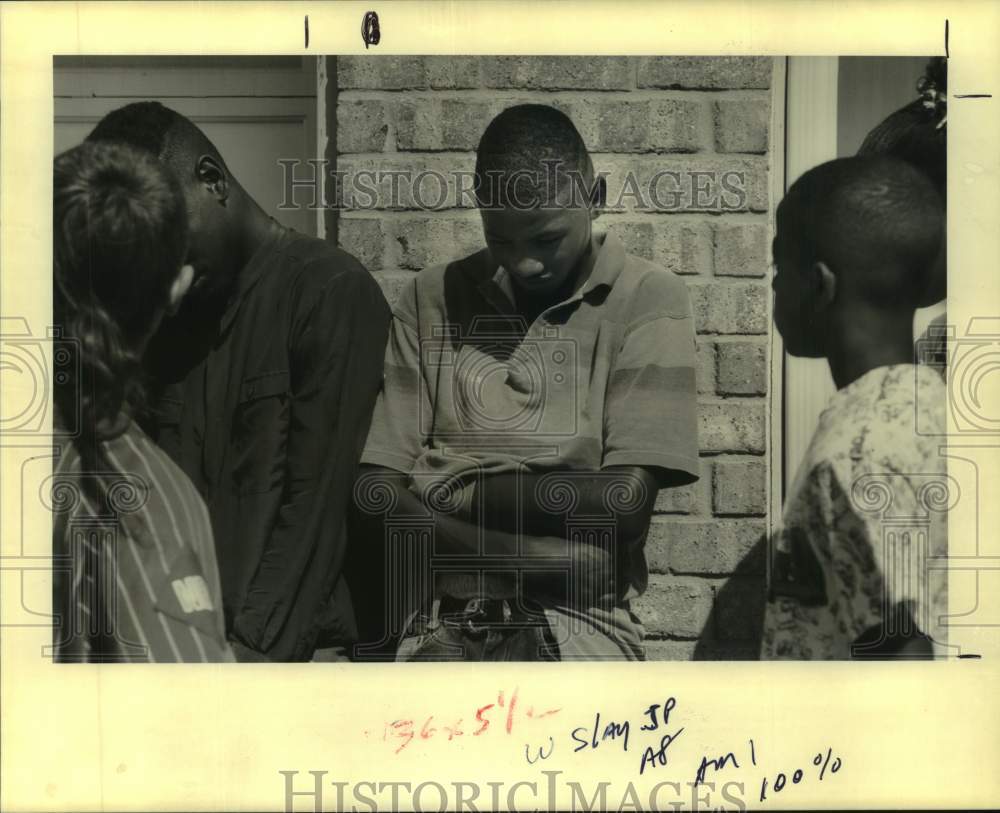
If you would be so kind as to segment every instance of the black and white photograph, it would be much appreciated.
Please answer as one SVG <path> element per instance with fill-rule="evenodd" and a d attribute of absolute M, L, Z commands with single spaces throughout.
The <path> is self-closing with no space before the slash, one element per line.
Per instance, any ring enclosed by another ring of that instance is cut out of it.
<path fill-rule="evenodd" d="M 58 441 L 52 481 L 54 658 L 68 662 L 271 662 L 827 660 L 946 658 L 948 473 L 937 443 L 947 414 L 945 213 L 948 86 L 945 57 L 369 56 L 71 56 L 54 58 L 53 322 L 71 358 L 54 388 Z"/>
<path fill-rule="evenodd" d="M 362 2 L 0 2 L 0 811 L 604 811 L 998 809 L 1000 602 L 1000 453 L 1000 116 L 1000 9 L 979 0 L 861 4 L 829 0 Z"/>

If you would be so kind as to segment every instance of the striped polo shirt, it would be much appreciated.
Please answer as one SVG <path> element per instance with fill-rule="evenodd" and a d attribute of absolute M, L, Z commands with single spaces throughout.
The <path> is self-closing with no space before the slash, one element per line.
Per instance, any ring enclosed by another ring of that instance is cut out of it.
<path fill-rule="evenodd" d="M 613 232 L 600 239 L 596 261 L 587 282 L 571 297 L 547 309 L 530 326 L 517 312 L 508 272 L 492 263 L 488 250 L 419 273 L 397 301 L 386 355 L 383 389 L 377 402 L 362 462 L 410 473 L 414 489 L 422 493 L 446 483 L 471 488 L 479 474 L 513 471 L 595 472 L 610 466 L 644 466 L 661 473 L 681 471 L 698 478 L 694 324 L 688 291 L 679 277 L 646 260 L 628 254 Z M 626 568 L 625 580 L 630 596 L 644 591 L 647 579 L 645 560 L 641 555 Z"/>
<path fill-rule="evenodd" d="M 206 507 L 191 482 L 134 422 L 123 433 L 102 443 L 109 471 L 99 473 L 81 471 L 81 458 L 75 446 L 67 442 L 58 453 L 52 480 L 54 649 L 56 659 L 65 662 L 217 662 L 234 660 L 225 636 L 219 579 L 211 527 Z M 104 488 L 87 487 L 99 481 Z"/>

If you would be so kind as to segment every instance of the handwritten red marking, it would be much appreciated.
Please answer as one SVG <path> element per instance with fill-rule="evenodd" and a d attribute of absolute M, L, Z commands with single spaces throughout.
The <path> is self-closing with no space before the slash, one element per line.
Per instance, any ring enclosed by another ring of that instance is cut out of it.
<path fill-rule="evenodd" d="M 495 706 L 491 703 L 478 709 L 476 715 L 476 720 L 481 723 L 481 727 L 472 733 L 474 736 L 478 736 L 485 732 L 489 726 L 489 721 L 483 717 L 482 714 Z"/>
<path fill-rule="evenodd" d="M 450 741 L 456 736 L 461 736 L 465 734 L 460 728 L 462 721 L 461 717 L 452 728 L 447 726 L 443 727 L 444 730 L 448 731 L 449 734 L 448 739 Z"/>
<path fill-rule="evenodd" d="M 499 707 L 505 709 L 504 729 L 508 735 L 512 734 L 519 711 L 522 718 L 542 719 L 562 711 L 560 707 L 537 712 L 534 706 L 519 707 L 519 687 L 515 686 L 509 695 L 503 690 L 498 691 L 496 702 L 487 704 L 478 708 L 475 714 L 475 720 L 479 725 L 471 732 L 474 737 L 486 733 L 493 721 L 489 716 L 490 710 Z M 407 747 L 417 734 L 414 719 L 400 719 L 384 723 L 382 740 L 386 741 L 392 736 L 400 741 L 395 750 L 397 754 Z M 433 725 L 434 715 L 426 718 L 419 730 L 420 738 L 425 740 L 432 739 L 435 735 L 447 733 L 449 741 L 466 733 L 462 729 L 462 718 L 458 719 L 453 726 L 444 725 L 439 727 Z M 364 729 L 365 736 L 371 736 L 371 730 Z"/>
<path fill-rule="evenodd" d="M 396 749 L 395 753 L 399 753 L 403 748 L 407 746 L 414 736 L 412 729 L 413 725 L 413 720 L 396 720 L 390 726 L 399 733 L 395 735 L 404 740 L 402 744 Z"/>
<path fill-rule="evenodd" d="M 512 731 L 513 721 L 513 716 L 517 701 L 518 687 L 515 687 L 511 697 L 510 705 L 508 711 L 506 725 L 506 730 L 509 735 Z"/>
<path fill-rule="evenodd" d="M 537 719 L 541 719 L 547 716 L 557 713 L 561 711 L 561 707 L 543 712 L 539 714 L 535 714 L 534 707 L 529 707 L 526 713 L 529 718 Z"/>
<path fill-rule="evenodd" d="M 437 729 L 430 727 L 430 724 L 433 719 L 433 715 L 426 720 L 421 730 L 420 735 L 422 739 L 428 739 L 434 734 Z"/>

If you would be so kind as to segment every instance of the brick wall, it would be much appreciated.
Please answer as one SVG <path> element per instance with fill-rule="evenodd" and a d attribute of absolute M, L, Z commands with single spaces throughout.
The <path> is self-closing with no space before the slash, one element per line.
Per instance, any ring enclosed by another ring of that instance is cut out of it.
<path fill-rule="evenodd" d="M 651 213 L 632 210 L 606 214 L 597 221 L 620 236 L 628 250 L 683 275 L 693 298 L 698 336 L 698 375 L 702 477 L 694 486 L 661 492 L 647 546 L 651 575 L 648 592 L 633 605 L 649 631 L 651 659 L 751 656 L 755 623 L 763 593 L 761 538 L 765 530 L 768 495 L 766 448 L 769 301 L 767 205 L 772 64 L 769 58 L 615 57 L 372 57 L 339 57 L 336 70 L 334 151 L 338 170 L 373 168 L 472 170 L 477 141 L 490 118 L 509 105 L 529 100 L 556 105 L 572 116 L 592 153 L 597 171 L 609 171 L 609 189 L 627 169 L 643 178 L 660 169 L 745 172 L 747 198 L 740 212 L 687 208 Z M 336 223 L 337 240 L 374 272 L 392 302 L 403 283 L 421 268 L 469 254 L 483 246 L 478 214 L 471 208 L 455 208 L 451 189 L 448 208 L 431 212 L 404 208 L 376 211 L 342 211 Z"/>

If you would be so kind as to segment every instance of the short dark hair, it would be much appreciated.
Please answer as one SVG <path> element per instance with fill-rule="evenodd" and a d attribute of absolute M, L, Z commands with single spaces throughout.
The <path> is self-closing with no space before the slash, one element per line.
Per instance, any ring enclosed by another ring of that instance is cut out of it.
<path fill-rule="evenodd" d="M 225 163 L 219 151 L 211 141 L 190 119 L 158 102 L 148 101 L 129 104 L 107 114 L 87 137 L 88 142 L 109 141 L 124 143 L 152 154 L 175 167 L 179 167 L 179 159 L 188 156 L 194 151 L 201 151 L 210 154 L 225 168 Z"/>
<path fill-rule="evenodd" d="M 912 164 L 927 174 L 934 184 L 942 200 L 946 200 L 947 150 L 946 116 L 947 112 L 947 61 L 942 57 L 935 57 L 928 62 L 924 75 L 917 83 L 918 98 L 891 114 L 867 134 L 857 155 L 891 155 Z"/>
<path fill-rule="evenodd" d="M 885 304 L 893 300 L 912 304 L 919 300 L 944 238 L 944 215 L 942 203 L 929 178 L 909 163 L 889 156 L 855 157 L 832 160 L 808 171 L 794 183 L 779 206 L 781 250 L 801 267 L 820 261 L 854 281 L 870 301 Z"/>
<path fill-rule="evenodd" d="M 543 205 L 552 203 L 562 184 L 590 184 L 593 173 L 591 160 L 583 139 L 570 117 L 555 107 L 539 104 L 522 104 L 505 109 L 492 120 L 484 132 L 478 144 L 475 171 L 476 193 L 480 206 Z M 593 191 L 588 188 L 584 192 L 588 195 Z"/>

